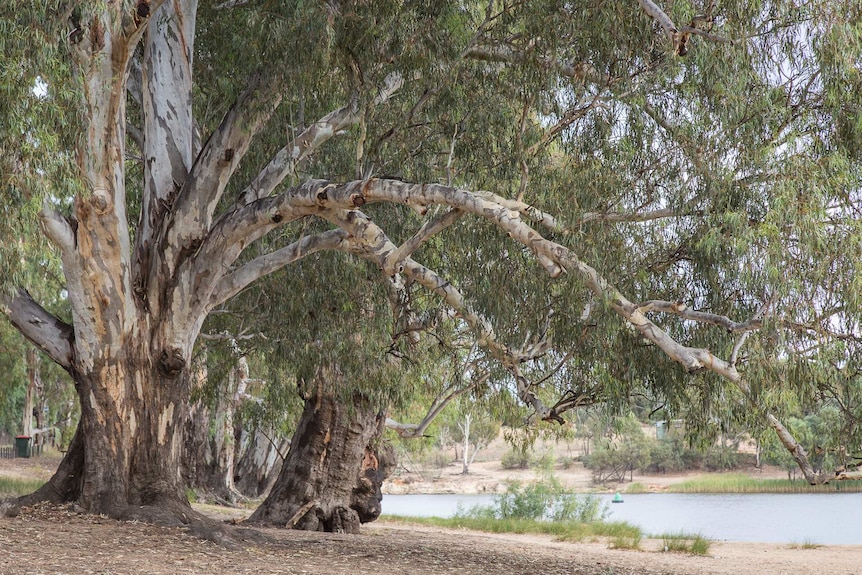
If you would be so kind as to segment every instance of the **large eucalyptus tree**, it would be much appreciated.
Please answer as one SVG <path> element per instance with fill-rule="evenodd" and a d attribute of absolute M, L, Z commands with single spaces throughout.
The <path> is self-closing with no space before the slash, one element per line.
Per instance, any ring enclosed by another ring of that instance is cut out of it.
<path fill-rule="evenodd" d="M 5 168 L 3 193 L 27 205 L 42 198 L 41 227 L 60 253 L 71 312 L 65 319 L 48 312 L 20 285 L 3 295 L 3 310 L 17 328 L 73 376 L 81 403 L 80 429 L 56 475 L 34 498 L 77 501 L 90 512 L 171 522 L 192 521 L 179 474 L 193 347 L 210 312 L 264 276 L 325 249 L 346 253 L 382 271 L 405 314 L 419 290 L 429 293 L 472 329 L 479 344 L 508 370 L 515 393 L 543 419 L 553 420 L 594 388 L 641 377 L 671 402 L 721 397 L 770 423 L 805 470 L 808 459 L 778 419 L 780 403 L 770 389 L 807 388 L 818 347 L 839 339 L 837 371 L 858 336 L 858 184 L 856 159 L 858 98 L 860 41 L 856 7 L 816 1 L 798 9 L 779 2 L 674 3 L 668 12 L 649 0 L 582 5 L 562 2 L 297 2 L 124 0 L 108 2 L 22 3 L 2 21 L 34 44 L 46 40 L 54 49 L 31 56 L 20 49 L 2 60 L 10 69 L 22 102 L 48 102 L 66 115 L 46 118 L 76 142 L 73 153 L 52 155 L 52 162 L 73 161 L 81 187 L 51 183 L 29 159 L 65 148 L 24 127 L 4 135 L 3 149 L 33 143 Z M 591 373 L 563 402 L 548 408 L 528 378 L 530 362 L 548 351 L 550 335 L 561 354 L 571 349 L 569 374 Z M 300 290 L 334 289 L 323 267 Z M 267 516 L 280 524 L 298 515 L 292 508 Z M 345 300 L 343 314 L 362 314 L 362 307 Z M 26 86 L 40 86 L 48 95 L 28 94 Z M 335 367 L 323 364 L 315 375 L 325 377 Z"/>

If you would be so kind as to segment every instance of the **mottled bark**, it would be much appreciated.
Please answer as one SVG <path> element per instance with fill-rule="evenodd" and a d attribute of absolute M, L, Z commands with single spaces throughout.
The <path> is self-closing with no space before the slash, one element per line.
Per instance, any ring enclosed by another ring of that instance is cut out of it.
<path fill-rule="evenodd" d="M 236 432 L 235 413 L 238 406 L 239 382 L 241 377 L 232 369 L 227 380 L 216 391 L 214 399 L 202 398 L 192 404 L 186 426 L 186 432 L 183 474 L 187 485 L 195 489 L 201 498 L 227 504 L 233 504 L 243 497 L 234 484 L 234 466 L 236 452 L 235 439 Z"/>
<path fill-rule="evenodd" d="M 250 431 L 242 430 L 237 439 L 238 452 L 234 472 L 234 480 L 236 488 L 246 497 L 255 498 L 268 495 L 279 476 L 285 457 L 289 450 L 291 443 L 290 439 L 279 435 L 271 430 L 267 431 L 258 428 Z"/>
<path fill-rule="evenodd" d="M 349 403 L 331 393 L 331 382 L 321 383 L 307 397 L 303 413 L 278 479 L 267 497 L 248 521 L 306 530 L 357 533 L 361 524 L 375 520 L 380 515 L 382 495 L 380 489 L 386 475 L 391 472 L 391 456 L 383 457 L 383 465 L 372 443 L 382 434 L 385 419 L 381 412 L 359 393 L 355 393 Z"/>

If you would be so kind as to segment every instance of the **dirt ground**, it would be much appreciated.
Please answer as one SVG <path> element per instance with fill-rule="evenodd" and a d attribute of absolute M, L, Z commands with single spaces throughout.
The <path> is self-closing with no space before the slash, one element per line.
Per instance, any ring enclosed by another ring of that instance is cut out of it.
<path fill-rule="evenodd" d="M 0 518 L 0 575 L 92 574 L 103 575 L 174 574 L 226 575 L 238 574 L 344 574 L 377 573 L 418 575 L 443 573 L 513 575 L 528 573 L 598 575 L 644 574 L 707 575 L 747 575 L 812 574 L 849 575 L 861 572 L 862 546 L 824 546 L 813 548 L 789 545 L 722 542 L 712 543 L 709 555 L 703 557 L 661 552 L 659 541 L 643 541 L 640 550 L 612 550 L 606 541 L 568 543 L 541 536 L 487 534 L 381 521 L 365 526 L 361 535 L 326 534 L 274 529 L 261 530 L 267 540 L 246 542 L 234 549 L 227 549 L 176 530 L 80 514 L 69 508 L 41 506 L 24 510 L 15 518 Z M 0 476 L 45 478 L 57 461 L 43 458 L 28 460 L 0 460 Z M 198 509 L 219 519 L 241 519 L 248 511 L 202 506 Z M 505 478 L 496 476 L 493 462 L 477 466 L 477 483 L 490 485 Z M 459 488 L 458 478 L 447 469 L 441 476 L 447 490 Z M 661 486 L 644 477 L 644 484 Z"/>

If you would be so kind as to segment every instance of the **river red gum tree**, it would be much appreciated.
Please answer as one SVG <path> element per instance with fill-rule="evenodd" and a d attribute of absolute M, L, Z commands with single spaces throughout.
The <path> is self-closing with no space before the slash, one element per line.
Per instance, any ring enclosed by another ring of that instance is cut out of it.
<path fill-rule="evenodd" d="M 527 250 L 550 276 L 573 275 L 639 334 L 691 373 L 711 371 L 733 384 L 758 409 L 745 379 L 736 367 L 736 351 L 725 361 L 706 348 L 682 344 L 648 317 L 649 313 L 722 326 L 735 333 L 758 330 L 760 322 L 736 323 L 723 316 L 693 312 L 670 302 L 633 303 L 568 247 L 545 238 L 537 229 L 566 234 L 553 217 L 518 200 L 444 185 L 422 185 L 369 177 L 345 183 L 310 178 L 296 185 L 282 186 L 295 167 L 348 127 L 361 124 L 363 108 L 385 105 L 404 83 L 419 77 L 393 70 L 361 101 L 353 97 L 292 137 L 242 185 L 235 176 L 240 165 L 278 107 L 288 83 L 275 68 L 252 73 L 219 123 L 203 141 L 199 139 L 192 107 L 194 50 L 198 7 L 196 0 L 126 0 L 82 6 L 69 39 L 69 56 L 82 80 L 82 132 L 76 160 L 84 190 L 72 200 L 70 212 L 61 214 L 48 203 L 41 215 L 44 232 L 60 252 L 71 311 L 70 324 L 52 315 L 21 288 L 3 297 L 3 311 L 23 334 L 72 375 L 82 408 L 80 425 L 68 453 L 51 481 L 27 500 L 75 501 L 90 512 L 176 524 L 197 521 L 186 500 L 180 473 L 184 423 L 188 415 L 192 350 L 209 312 L 263 276 L 320 250 L 336 250 L 371 261 L 389 278 L 404 278 L 437 296 L 475 331 L 477 341 L 511 372 L 519 397 L 545 419 L 553 420 L 572 403 L 546 408 L 521 370 L 522 364 L 547 351 L 547 341 L 519 348 L 507 344 L 450 281 L 413 258 L 419 247 L 466 215 L 486 220 Z M 374 203 L 410 207 L 427 216 L 421 228 L 396 244 L 361 208 Z M 281 505 L 282 487 L 276 486 L 256 518 L 277 523 L 335 524 L 331 514 L 350 505 L 328 503 L 316 520 L 298 514 L 309 502 Z M 247 247 L 268 233 L 307 217 L 330 222 L 330 230 L 302 235 L 293 242 L 246 260 L 239 259 Z M 812 482 L 817 481 L 803 451 L 775 416 L 763 412 Z M 671 37 L 670 49 L 680 55 L 684 37 L 653 2 L 639 2 Z M 460 55 L 502 65 L 523 63 L 513 51 L 465 51 Z M 361 475 L 367 431 L 383 423 L 376 418 L 356 434 L 353 475 Z M 142 179 L 130 187 L 126 146 L 131 141 L 141 153 Z M 548 132 L 548 142 L 597 105 L 597 96 Z M 589 83 L 592 71 L 540 62 L 566 78 Z M 128 126 L 127 95 L 141 111 L 134 127 Z M 128 211 L 133 189 L 140 197 L 138 218 L 131 222 Z M 472 37 L 475 41 L 495 18 L 490 9 Z M 630 222 L 670 216 L 662 215 L 632 213 Z M 232 202 L 224 197 L 229 185 L 239 190 Z M 309 440 L 319 453 L 327 447 Z"/>

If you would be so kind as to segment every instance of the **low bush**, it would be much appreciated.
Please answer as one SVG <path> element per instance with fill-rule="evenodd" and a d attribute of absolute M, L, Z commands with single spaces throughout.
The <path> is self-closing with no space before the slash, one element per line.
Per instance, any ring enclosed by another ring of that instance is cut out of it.
<path fill-rule="evenodd" d="M 477 506 L 465 511 L 459 511 L 458 516 L 505 519 L 549 520 L 556 522 L 568 522 L 589 523 L 603 521 L 609 513 L 608 505 L 598 497 L 592 494 L 580 495 L 566 492 L 561 483 L 554 476 L 550 475 L 539 482 L 522 486 L 521 482 L 510 482 L 505 493 L 496 495 L 492 504 L 485 506 Z"/>
<path fill-rule="evenodd" d="M 504 454 L 501 460 L 501 466 L 505 469 L 525 469 L 529 468 L 531 459 L 529 454 L 525 451 L 519 450 L 511 450 Z"/>

